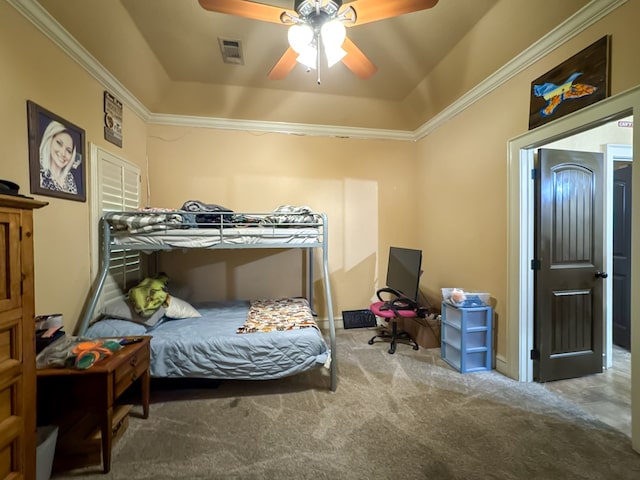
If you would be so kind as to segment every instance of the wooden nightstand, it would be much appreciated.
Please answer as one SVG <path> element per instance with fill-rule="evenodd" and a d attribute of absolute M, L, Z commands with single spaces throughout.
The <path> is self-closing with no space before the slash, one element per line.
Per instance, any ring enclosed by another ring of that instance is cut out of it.
<path fill-rule="evenodd" d="M 37 369 L 38 424 L 57 424 L 59 428 L 58 445 L 53 465 L 66 465 L 65 455 L 73 456 L 73 452 L 65 451 L 65 445 L 82 445 L 85 439 L 74 438 L 80 430 L 87 432 L 88 440 L 93 433 L 92 428 L 98 428 L 100 433 L 103 469 L 105 473 L 110 471 L 112 443 L 115 435 L 126 420 L 127 410 L 117 409 L 117 400 L 135 381 L 140 381 L 143 418 L 148 418 L 149 411 L 150 385 L 149 365 L 150 359 L 150 336 L 144 336 L 140 342 L 127 345 L 109 357 L 105 358 L 86 370 L 62 368 Z"/>

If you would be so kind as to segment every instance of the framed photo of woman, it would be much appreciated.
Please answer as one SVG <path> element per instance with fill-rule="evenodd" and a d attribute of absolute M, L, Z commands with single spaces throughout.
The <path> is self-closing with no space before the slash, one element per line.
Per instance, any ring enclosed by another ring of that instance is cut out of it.
<path fill-rule="evenodd" d="M 85 131 L 72 123 L 28 100 L 27 103 L 29 150 L 30 178 L 31 193 L 83 202 L 86 201 L 85 169 L 86 165 L 85 150 Z"/>

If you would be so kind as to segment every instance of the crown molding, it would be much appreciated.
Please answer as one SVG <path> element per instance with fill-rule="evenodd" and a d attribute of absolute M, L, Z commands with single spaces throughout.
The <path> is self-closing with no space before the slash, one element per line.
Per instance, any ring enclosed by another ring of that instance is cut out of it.
<path fill-rule="evenodd" d="M 412 131 L 373 129 L 353 127 L 307 124 L 280 122 L 253 121 L 229 119 L 195 116 L 151 114 L 148 120 L 149 124 L 196 127 L 230 130 L 239 130 L 257 132 L 288 134 L 303 136 L 317 136 L 343 138 L 378 139 L 408 141 L 413 141 L 414 136 Z"/>
<path fill-rule="evenodd" d="M 63 51 L 80 65 L 103 86 L 117 97 L 144 121 L 150 124 L 195 127 L 230 130 L 267 132 L 293 135 L 409 141 L 419 141 L 513 77 L 629 0 L 593 0 L 580 10 L 472 89 L 414 131 L 375 129 L 352 127 L 232 119 L 152 113 L 108 71 L 35 0 L 6 0 Z"/>

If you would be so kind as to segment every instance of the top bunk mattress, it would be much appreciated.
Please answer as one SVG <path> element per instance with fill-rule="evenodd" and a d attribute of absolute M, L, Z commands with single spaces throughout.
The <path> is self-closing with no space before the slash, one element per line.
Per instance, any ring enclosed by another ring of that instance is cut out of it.
<path fill-rule="evenodd" d="M 225 227 L 218 229 L 179 229 L 133 234 L 126 232 L 117 232 L 112 235 L 113 244 L 122 246 L 159 247 L 165 246 L 176 248 L 208 248 L 227 245 L 238 246 L 244 245 L 255 246 L 262 244 L 269 245 L 317 245 L 321 240 L 320 233 L 317 227 L 305 228 L 259 227 L 240 227 Z"/>
<path fill-rule="evenodd" d="M 110 244 L 126 247 L 144 249 L 239 247 L 245 246 L 253 248 L 261 246 L 278 247 L 292 247 L 299 245 L 310 247 L 321 245 L 324 241 L 326 215 L 304 210 L 294 209 L 292 213 L 283 213 L 283 206 L 271 213 L 240 213 L 230 212 L 200 213 L 178 210 L 146 210 L 127 212 L 111 212 L 102 219 L 110 233 Z"/>

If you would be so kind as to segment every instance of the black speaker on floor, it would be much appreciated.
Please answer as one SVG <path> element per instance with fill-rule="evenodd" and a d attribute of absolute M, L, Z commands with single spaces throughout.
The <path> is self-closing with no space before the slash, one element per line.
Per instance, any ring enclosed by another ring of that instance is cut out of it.
<path fill-rule="evenodd" d="M 345 329 L 356 328 L 374 327 L 377 326 L 377 321 L 375 316 L 370 310 L 366 309 L 360 310 L 342 311 L 343 324 Z"/>

